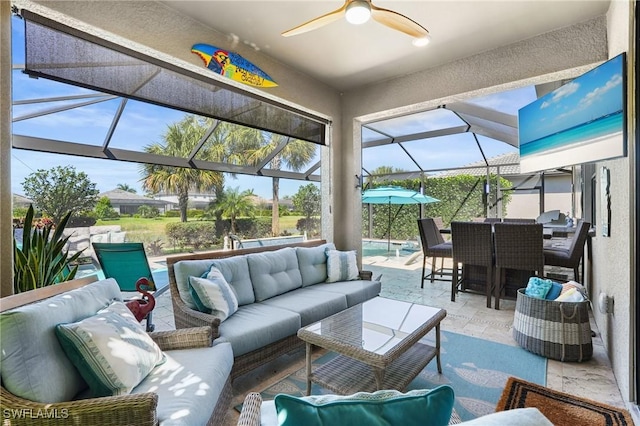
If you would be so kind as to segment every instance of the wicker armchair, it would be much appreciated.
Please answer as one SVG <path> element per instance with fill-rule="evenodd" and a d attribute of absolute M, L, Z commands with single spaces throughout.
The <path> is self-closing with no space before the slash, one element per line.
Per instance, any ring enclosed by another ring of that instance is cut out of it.
<path fill-rule="evenodd" d="M 452 242 L 445 242 L 437 227 L 435 220 L 431 218 L 418 219 L 418 225 L 423 255 L 421 281 L 421 288 L 424 288 L 424 280 L 429 278 L 433 284 L 436 273 L 441 277 L 447 275 L 452 277 L 452 271 L 445 272 L 442 263 L 439 269 L 437 266 L 437 259 L 453 258 Z M 432 258 L 431 266 L 432 266 L 430 274 L 425 275 L 425 271 L 426 261 L 428 257 Z"/>
<path fill-rule="evenodd" d="M 151 392 L 50 403 L 35 402 L 14 395 L 2 385 L 0 389 L 0 409 L 5 415 L 4 425 L 122 425 L 129 424 L 154 426 L 158 424 L 157 410 L 158 402 L 158 395 Z M 186 349 L 211 346 L 213 341 L 212 331 L 209 326 L 189 329 L 148 333 L 162 350 Z M 66 282 L 11 296 L 1 299 L 0 313 L 22 306 L 32 304 L 86 285 L 96 281 L 95 276 Z M 208 424 L 221 424 L 225 417 L 232 397 L 231 380 L 227 380 Z"/>
<path fill-rule="evenodd" d="M 463 277 L 464 275 L 464 269 L 469 266 L 478 266 L 486 269 L 486 277 L 482 286 L 482 292 L 486 294 L 487 302 L 487 307 L 491 308 L 491 303 L 493 284 L 493 258 L 492 223 L 467 222 L 451 222 L 453 250 L 453 275 L 451 295 L 451 301 L 455 301 L 455 298 L 459 285 L 466 289 L 466 283 L 460 281 L 457 265 L 463 263 Z"/>
<path fill-rule="evenodd" d="M 544 275 L 543 236 L 543 224 L 515 223 L 495 223 L 494 228 L 495 260 L 496 275 L 494 295 L 495 299 L 494 305 L 495 309 L 499 309 L 500 298 L 504 296 L 506 269 L 513 269 L 525 271 L 530 271 L 531 274 Z M 521 285 L 526 287 L 526 281 Z"/>
<path fill-rule="evenodd" d="M 573 269 L 575 281 L 580 282 L 579 266 L 584 253 L 584 245 L 587 240 L 590 227 L 590 223 L 582 221 L 578 224 L 570 246 L 568 249 L 555 248 L 555 247 L 544 248 L 544 264 L 546 265 L 563 267 Z"/>

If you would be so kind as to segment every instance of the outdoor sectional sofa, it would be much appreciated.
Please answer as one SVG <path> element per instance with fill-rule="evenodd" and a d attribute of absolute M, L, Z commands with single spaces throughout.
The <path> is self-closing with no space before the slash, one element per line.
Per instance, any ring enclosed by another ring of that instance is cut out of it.
<path fill-rule="evenodd" d="M 130 355 L 133 346 L 147 351 L 153 344 L 143 347 L 140 342 L 149 341 L 143 327 L 137 323 L 122 301 L 122 295 L 115 279 L 97 280 L 92 277 L 67 282 L 3 298 L 0 316 L 1 375 L 0 404 L 4 424 L 17 425 L 122 425 L 153 426 L 221 424 L 227 414 L 232 394 L 230 380 L 233 356 L 230 343 L 219 342 L 212 345 L 212 329 L 205 327 L 150 333 L 150 337 L 157 345 L 158 361 L 144 365 L 146 372 L 138 374 L 144 364 L 139 357 L 132 366 L 130 356 L 124 356 L 129 362 L 121 362 L 123 355 Z M 79 359 L 103 359 L 110 355 L 113 361 L 109 370 L 99 361 L 100 368 L 108 373 L 110 379 L 117 375 L 126 379 L 138 378 L 133 389 L 101 396 L 86 378 L 87 367 Z M 69 342 L 60 339 L 58 325 L 74 326 L 93 321 L 93 328 L 82 336 L 90 336 L 92 344 L 100 334 L 108 349 L 97 356 L 94 346 L 89 345 L 92 356 L 72 358 L 67 351 Z M 128 316 L 134 327 L 119 327 Z"/>
<path fill-rule="evenodd" d="M 217 342 L 230 342 L 234 356 L 232 379 L 303 345 L 296 335 L 300 328 L 372 298 L 380 293 L 381 285 L 380 281 L 371 281 L 371 272 L 360 272 L 357 280 L 327 283 L 327 250 L 336 248 L 322 239 L 295 244 L 174 256 L 167 259 L 175 325 L 177 329 L 201 326 L 211 326 Z M 205 275 L 213 265 L 219 269 L 236 294 L 239 306 L 237 311 L 222 322 L 215 316 L 198 311 L 189 290 L 189 276 L 199 277 Z"/>

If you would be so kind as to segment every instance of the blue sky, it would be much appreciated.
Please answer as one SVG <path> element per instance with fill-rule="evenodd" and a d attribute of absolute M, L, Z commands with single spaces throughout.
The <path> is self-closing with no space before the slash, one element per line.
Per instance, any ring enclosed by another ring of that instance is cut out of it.
<path fill-rule="evenodd" d="M 521 143 L 533 141 L 556 133 L 561 130 L 571 128 L 607 114 L 620 111 L 624 100 L 623 93 L 623 77 L 622 73 L 624 65 L 623 56 L 619 55 L 548 94 L 521 110 L 519 116 L 521 126 L 520 131 Z"/>
<path fill-rule="evenodd" d="M 85 172 L 101 192 L 113 189 L 120 183 L 128 185 L 143 193 L 140 181 L 139 164 L 44 153 L 13 149 L 12 154 L 12 192 L 23 194 L 22 183 L 27 176 L 39 169 L 49 169 L 56 166 L 75 166 L 77 170 Z M 13 123 L 13 133 L 96 145 L 102 145 L 120 100 L 112 100 Z M 181 119 L 185 113 L 130 100 L 113 136 L 110 146 L 120 148 L 142 150 L 144 146 L 156 142 L 162 142 L 162 136 L 168 125 Z M 470 133 L 457 136 L 410 142 L 405 145 L 416 159 L 427 168 L 453 167 L 467 164 L 483 159 Z M 18 70 L 13 72 L 13 96 L 17 100 L 88 94 L 93 92 L 80 88 L 42 79 L 33 80 Z M 363 166 L 370 171 L 380 166 L 391 166 L 407 170 L 415 170 L 415 166 L 397 144 L 363 151 Z M 517 114 L 517 110 L 534 99 L 535 95 L 532 88 L 525 88 L 474 100 L 478 104 L 511 114 Z M 242 175 L 226 176 L 226 186 L 253 190 L 259 196 L 271 199 L 271 178 Z M 441 117 L 427 123 L 419 115 L 401 120 L 401 126 L 395 126 L 398 132 L 406 134 L 424 130 L 425 126 L 442 127 L 452 123 L 452 117 Z M 24 33 L 23 22 L 13 17 L 13 60 L 15 64 L 24 64 Z M 33 112 L 68 104 L 70 101 L 20 105 L 15 105 L 13 111 L 14 119 Z M 488 158 L 514 149 L 505 144 L 479 136 Z M 294 195 L 300 186 L 310 182 L 280 179 L 280 197 Z"/>

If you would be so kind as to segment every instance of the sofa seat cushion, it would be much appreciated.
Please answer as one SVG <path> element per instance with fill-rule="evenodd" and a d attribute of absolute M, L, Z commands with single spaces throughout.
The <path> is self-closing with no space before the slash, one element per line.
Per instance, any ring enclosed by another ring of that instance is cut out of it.
<path fill-rule="evenodd" d="M 284 309 L 294 312 L 300 315 L 301 321 L 301 325 L 305 326 L 330 316 L 347 308 L 347 301 L 345 295 L 341 294 L 321 291 L 316 291 L 311 288 L 305 288 L 289 292 L 267 300 L 261 303 L 267 305 Z"/>
<path fill-rule="evenodd" d="M 141 382 L 154 367 L 164 361 L 163 353 L 123 302 L 115 301 L 107 308 L 100 311 L 95 315 L 74 323 L 60 324 L 55 328 L 58 339 L 69 358 L 89 385 L 93 397 L 125 395 Z"/>
<path fill-rule="evenodd" d="M 0 314 L 0 372 L 3 385 L 8 391 L 19 397 L 38 402 L 60 402 L 69 401 L 87 387 L 79 372 L 66 355 L 56 336 L 55 327 L 61 323 L 71 323 L 92 316 L 115 300 L 122 300 L 120 290 L 115 279 L 105 279 L 36 303 L 20 307 Z"/>
<path fill-rule="evenodd" d="M 233 363 L 233 352 L 229 343 L 217 343 L 210 347 L 165 351 L 166 362 L 154 368 L 147 376 L 131 393 L 135 394 L 149 392 L 154 392 L 158 394 L 157 416 L 160 425 L 166 426 L 203 425 L 208 424 L 211 414 L 222 392 L 224 386 L 230 374 Z"/>
<path fill-rule="evenodd" d="M 303 287 L 326 281 L 328 276 L 327 273 L 327 259 L 326 250 L 335 250 L 335 245 L 332 243 L 327 243 L 314 247 L 296 247 L 296 252 L 300 271 L 302 278 L 302 285 Z"/>
<path fill-rule="evenodd" d="M 227 282 L 231 286 L 235 292 L 237 299 L 239 305 L 252 304 L 255 300 L 246 256 L 234 256 L 229 258 L 205 260 L 190 260 L 180 261 L 174 264 L 174 272 L 179 293 L 181 298 L 186 305 L 192 309 L 197 310 L 197 306 L 191 295 L 189 288 L 189 276 L 202 277 L 206 275 L 212 267 L 219 269 Z"/>
<path fill-rule="evenodd" d="M 220 324 L 219 331 L 221 337 L 215 341 L 226 341 L 230 343 L 233 349 L 234 358 L 296 334 L 301 326 L 300 315 L 292 311 L 259 303 L 241 306 L 236 313 Z"/>
<path fill-rule="evenodd" d="M 259 253 L 254 253 L 247 256 L 250 274 L 256 301 L 260 302 L 302 286 L 302 278 L 299 267 L 295 248 L 288 247 L 274 251 Z"/>
<path fill-rule="evenodd" d="M 381 285 L 380 281 L 359 280 L 355 281 L 344 281 L 332 283 L 319 283 L 304 289 L 342 294 L 346 296 L 348 307 L 364 302 L 374 297 L 378 296 L 381 290 Z"/>

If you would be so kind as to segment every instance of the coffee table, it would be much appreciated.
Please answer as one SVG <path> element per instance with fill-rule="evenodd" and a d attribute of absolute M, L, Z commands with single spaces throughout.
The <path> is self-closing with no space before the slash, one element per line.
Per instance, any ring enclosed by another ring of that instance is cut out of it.
<path fill-rule="evenodd" d="M 299 330 L 298 337 L 306 342 L 307 395 L 310 395 L 312 381 L 338 394 L 346 395 L 361 391 L 371 392 L 382 389 L 394 389 L 403 391 L 408 385 L 432 359 L 436 356 L 438 372 L 442 374 L 440 356 L 440 322 L 446 317 L 446 311 L 442 309 L 379 297 L 370 300 L 352 307 Z M 321 347 L 337 354 L 334 358 L 313 370 L 311 359 L 313 346 Z M 426 334 L 435 328 L 435 347 L 420 341 Z"/>

